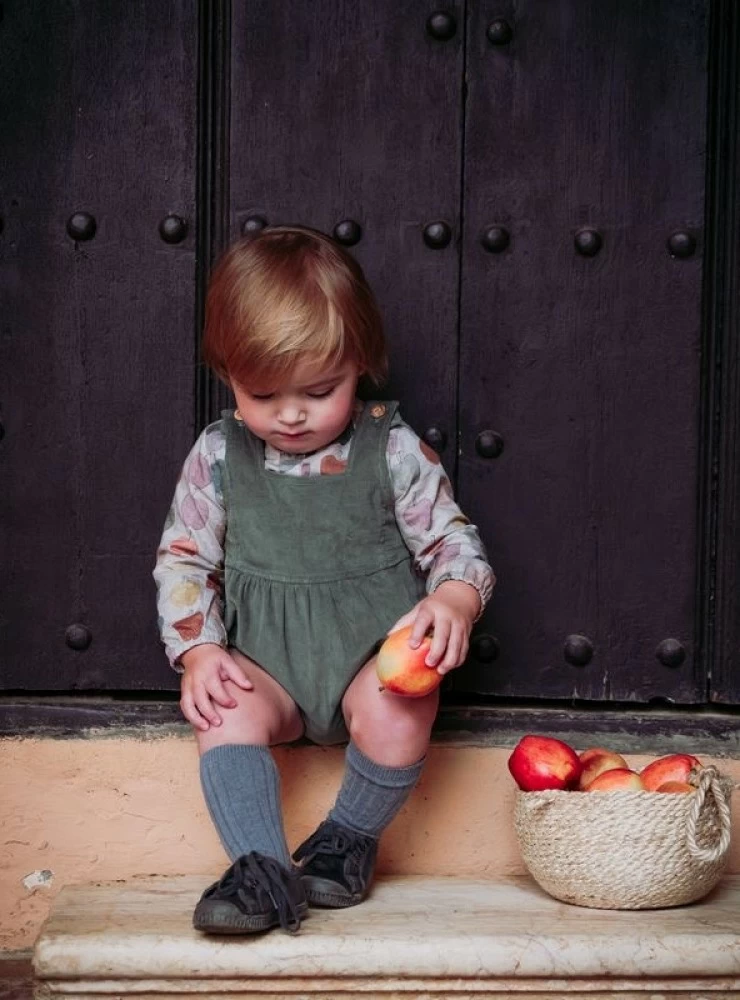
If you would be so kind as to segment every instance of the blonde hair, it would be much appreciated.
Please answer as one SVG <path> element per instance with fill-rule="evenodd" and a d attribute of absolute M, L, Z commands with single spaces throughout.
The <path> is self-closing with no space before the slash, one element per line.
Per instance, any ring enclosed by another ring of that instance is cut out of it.
<path fill-rule="evenodd" d="M 225 381 L 243 385 L 252 382 L 271 383 L 280 381 L 297 362 L 309 361 L 319 367 L 338 365 L 351 358 L 372 381 L 379 385 L 387 372 L 387 359 L 382 323 L 377 303 L 358 263 L 328 236 L 308 228 L 283 226 L 264 229 L 258 235 L 237 240 L 223 255 L 212 273 L 207 297 L 203 352 L 204 361 Z"/>

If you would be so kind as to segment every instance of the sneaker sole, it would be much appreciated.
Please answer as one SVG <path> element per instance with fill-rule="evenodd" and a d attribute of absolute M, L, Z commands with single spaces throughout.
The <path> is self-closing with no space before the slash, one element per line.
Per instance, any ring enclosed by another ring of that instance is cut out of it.
<path fill-rule="evenodd" d="M 306 896 L 309 904 L 314 906 L 330 908 L 345 908 L 357 905 L 365 900 L 366 895 L 351 897 L 344 895 L 309 890 L 307 886 L 306 891 Z"/>
<path fill-rule="evenodd" d="M 249 915 L 219 911 L 210 913 L 194 914 L 193 921 L 193 928 L 206 933 L 231 934 L 256 933 L 280 926 L 279 919 L 270 915 Z M 299 917 L 303 918 L 307 914 L 309 906 L 307 902 L 298 904 L 296 908 Z"/>

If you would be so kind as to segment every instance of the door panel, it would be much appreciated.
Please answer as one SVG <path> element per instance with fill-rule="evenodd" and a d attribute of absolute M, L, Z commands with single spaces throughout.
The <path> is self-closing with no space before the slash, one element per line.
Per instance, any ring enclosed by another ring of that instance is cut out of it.
<path fill-rule="evenodd" d="M 379 299 L 390 344 L 392 378 L 383 396 L 399 396 L 404 402 L 403 412 L 420 433 L 437 424 L 450 441 L 442 460 L 454 463 L 458 254 L 455 239 L 458 229 L 461 146 L 462 30 L 459 26 L 449 39 L 432 37 L 426 21 L 436 7 L 411 0 L 379 0 L 371 4 L 337 3 L 332 0 L 260 0 L 234 6 L 231 139 L 232 235 L 237 236 L 248 219 L 260 216 L 272 224 L 301 223 L 331 234 L 340 220 L 353 220 L 361 226 L 362 239 L 352 247 Z M 423 240 L 424 227 L 438 220 L 448 224 L 452 241 L 444 248 L 430 249 Z M 458 26 L 463 22 L 459 3 L 444 8 Z"/>
<path fill-rule="evenodd" d="M 479 629 L 497 640 L 476 646 L 481 656 L 455 678 L 455 687 L 506 696 L 690 702 L 705 700 L 705 677 L 694 650 L 701 299 L 707 42 L 706 3 L 666 0 L 637 4 L 559 0 L 510 0 L 494 8 L 475 1 L 469 19 L 460 385 L 460 498 L 469 515 L 480 524 L 499 578 L 497 593 Z M 486 429 L 501 436 L 504 450 L 498 457 L 480 457 L 475 438 Z M 687 258 L 670 254 L 665 243 L 675 231 L 687 232 L 698 248 Z M 484 250 L 480 237 L 493 226 L 511 233 L 507 249 Z M 492 45 L 486 33 L 493 20 L 508 21 L 512 40 Z"/>
<path fill-rule="evenodd" d="M 16 139 L 2 148 L 0 207 L 5 220 L 0 247 L 3 303 L 0 357 L 0 395 L 5 433 L 0 448 L 3 598 L 0 638 L 4 688 L 63 689 L 166 687 L 173 682 L 157 640 L 152 570 L 157 544 L 178 470 L 194 435 L 194 224 L 196 41 L 193 8 L 184 0 L 157 3 L 4 3 L 0 99 L 5 130 Z M 179 243 L 164 242 L 158 226 L 171 213 L 188 220 L 189 228 Z"/>

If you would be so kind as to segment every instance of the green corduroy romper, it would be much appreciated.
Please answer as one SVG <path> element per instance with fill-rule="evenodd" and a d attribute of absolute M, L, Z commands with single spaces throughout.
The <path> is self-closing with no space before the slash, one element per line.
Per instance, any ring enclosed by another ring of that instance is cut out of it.
<path fill-rule="evenodd" d="M 396 522 L 394 496 L 386 459 L 388 433 L 397 404 L 393 402 L 365 403 L 352 439 L 347 468 L 341 474 L 304 477 L 288 476 L 265 469 L 264 443 L 228 410 L 222 420 L 226 443 L 224 490 L 227 518 L 225 545 L 225 625 L 230 645 L 252 659 L 284 687 L 296 703 L 304 719 L 306 738 L 323 745 L 345 741 L 348 735 L 341 712 L 341 700 L 347 687 L 398 618 L 410 610 L 425 593 L 424 579 L 416 572 Z"/>

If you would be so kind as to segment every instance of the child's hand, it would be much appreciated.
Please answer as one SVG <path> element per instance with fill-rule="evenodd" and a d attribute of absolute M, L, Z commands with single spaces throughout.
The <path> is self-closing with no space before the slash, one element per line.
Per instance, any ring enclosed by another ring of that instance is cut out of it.
<path fill-rule="evenodd" d="M 450 580 L 439 585 L 434 592 L 422 600 L 408 613 L 396 622 L 390 632 L 408 625 L 413 625 L 409 643 L 410 647 L 417 649 L 430 627 L 434 633 L 431 645 L 425 661 L 428 666 L 435 667 L 441 675 L 463 664 L 467 654 L 471 629 L 480 609 L 480 598 L 478 592 L 473 586 L 463 582 Z"/>
<path fill-rule="evenodd" d="M 229 680 L 244 690 L 251 690 L 253 686 L 237 663 L 226 651 L 216 644 L 206 643 L 191 648 L 182 655 L 181 660 L 184 670 L 181 681 L 181 694 L 180 707 L 186 719 L 196 728 L 205 731 L 211 726 L 221 726 L 222 718 L 214 705 L 219 705 L 225 708 L 235 708 L 237 703 L 228 693 L 223 682 Z"/>

